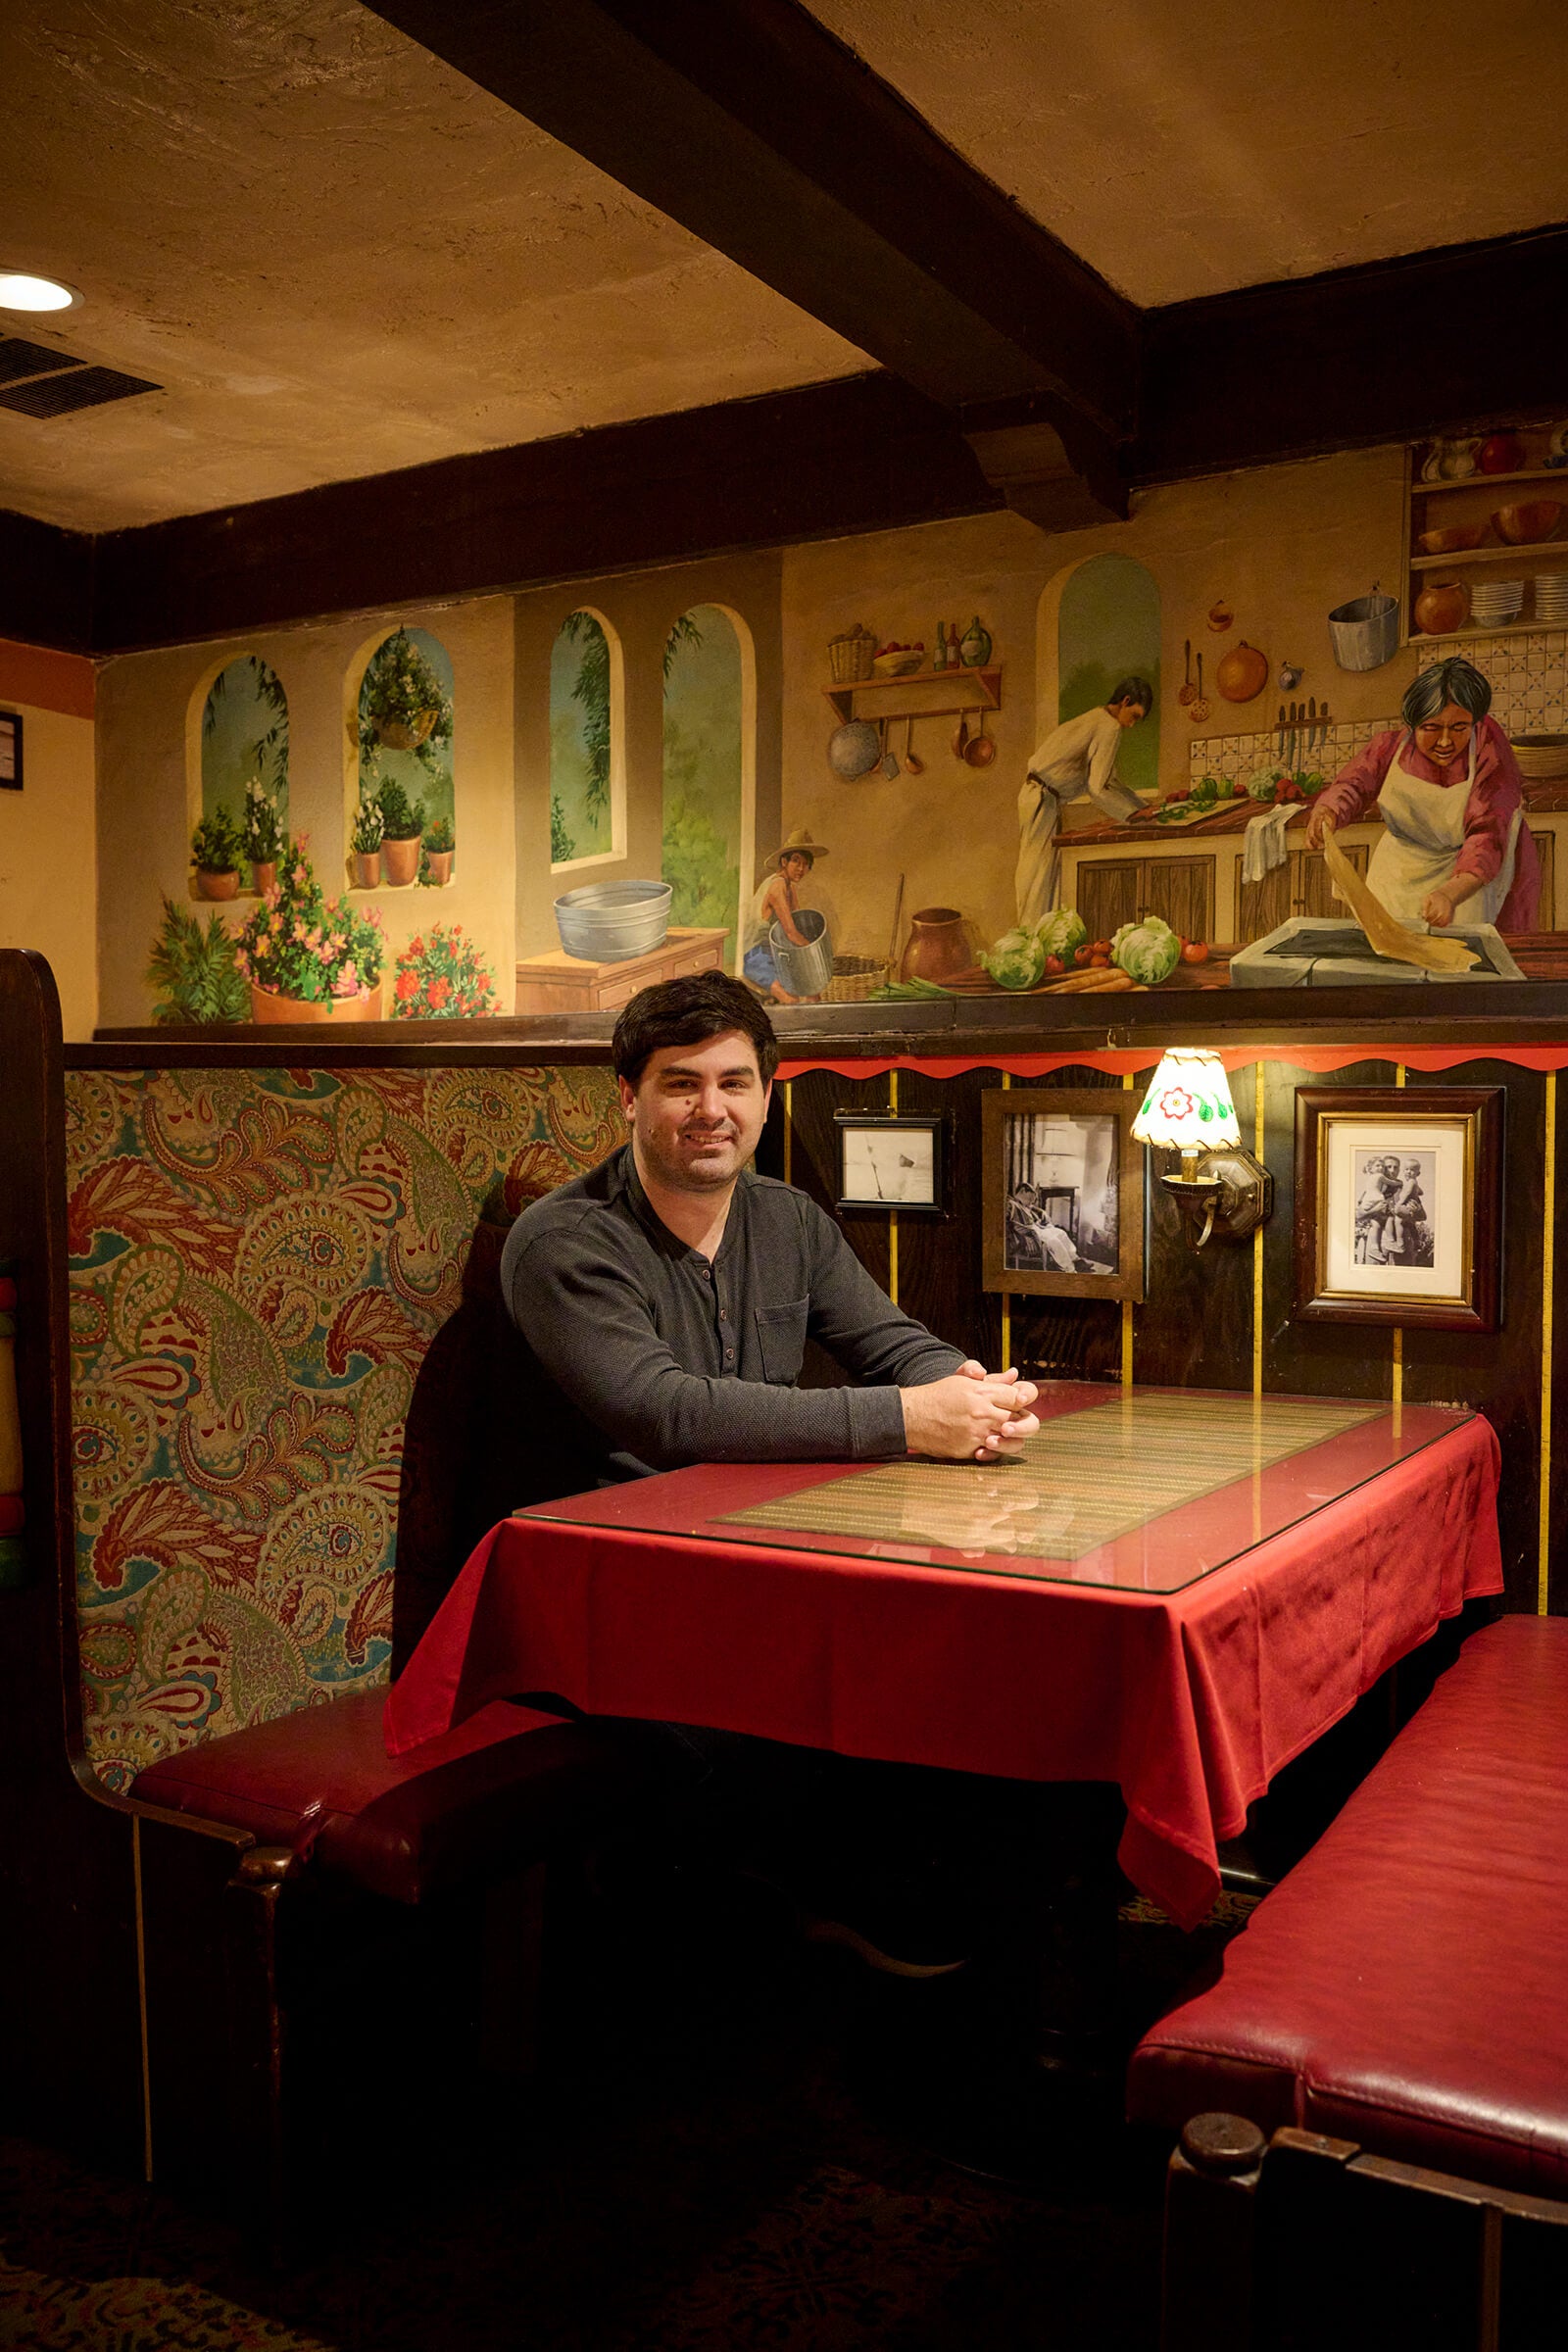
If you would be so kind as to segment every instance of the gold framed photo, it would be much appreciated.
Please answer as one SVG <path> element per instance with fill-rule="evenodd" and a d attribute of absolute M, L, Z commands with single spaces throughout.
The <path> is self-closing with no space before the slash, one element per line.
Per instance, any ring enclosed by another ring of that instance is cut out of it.
<path fill-rule="evenodd" d="M 1120 1089 L 994 1089 L 983 1096 L 983 1287 L 990 1291 L 1142 1300 L 1145 1277 L 1144 1152 L 1130 1133 L 1140 1097 Z"/>
<path fill-rule="evenodd" d="M 1501 1194 L 1504 1089 L 1300 1089 L 1297 1096 L 1295 1250 L 1298 1319 L 1494 1332 L 1500 1322 Z"/>

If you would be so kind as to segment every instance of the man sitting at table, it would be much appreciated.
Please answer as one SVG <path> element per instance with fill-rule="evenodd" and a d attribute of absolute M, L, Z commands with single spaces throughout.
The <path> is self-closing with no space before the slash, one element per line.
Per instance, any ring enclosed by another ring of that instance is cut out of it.
<path fill-rule="evenodd" d="M 1015 1454 L 1034 1428 L 1034 1388 L 1010 1371 L 990 1373 L 902 1312 L 860 1265 L 836 1223 L 805 1194 L 748 1169 L 766 1115 L 779 1050 L 766 1009 L 738 980 L 708 972 L 645 988 L 618 1016 L 612 1050 L 630 1140 L 598 1167 L 526 1207 L 509 1235 L 501 1267 L 505 1303 L 528 1349 L 529 1449 L 550 1478 L 549 1495 L 702 1461 L 874 1460 L 915 1454 L 961 1461 Z M 796 1387 L 808 1334 L 855 1377 L 856 1386 L 809 1390 Z"/>
<path fill-rule="evenodd" d="M 832 1218 L 802 1192 L 748 1169 L 766 1114 L 779 1050 L 765 1006 L 738 981 L 710 972 L 644 989 L 618 1016 L 612 1050 L 630 1139 L 602 1164 L 526 1207 L 510 1233 L 502 1262 L 503 1297 L 523 1343 L 527 1454 L 549 1484 L 532 1501 L 702 1461 L 882 1460 L 909 1455 L 987 1462 L 1017 1454 L 1036 1427 L 1034 1385 L 967 1359 L 900 1310 L 862 1267 Z M 874 1964 L 914 1976 L 939 1974 L 961 1961 L 984 1902 L 953 1901 L 953 1885 L 988 1876 L 981 1854 L 998 1814 L 994 1783 L 977 1803 L 968 1776 L 824 1756 L 694 1727 L 662 1726 L 656 1734 L 705 1776 L 704 1799 L 716 1814 L 771 1823 L 797 1860 L 808 1853 L 816 1932 L 838 1934 Z M 795 1386 L 809 1335 L 856 1378 L 850 1386 L 811 1390 Z"/>

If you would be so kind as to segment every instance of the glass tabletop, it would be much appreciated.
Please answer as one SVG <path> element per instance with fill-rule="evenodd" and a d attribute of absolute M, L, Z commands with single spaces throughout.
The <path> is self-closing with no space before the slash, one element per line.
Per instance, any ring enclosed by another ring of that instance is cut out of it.
<path fill-rule="evenodd" d="M 1337 1399 L 1061 1383 L 1044 1385 L 1036 1409 L 1043 1424 L 1018 1460 L 985 1465 L 925 1462 L 700 1465 L 531 1507 L 517 1516 L 559 1524 L 687 1538 L 709 1545 L 749 1545 L 1144 1592 L 1174 1592 L 1342 1497 L 1476 1417 L 1467 1410 Z"/>

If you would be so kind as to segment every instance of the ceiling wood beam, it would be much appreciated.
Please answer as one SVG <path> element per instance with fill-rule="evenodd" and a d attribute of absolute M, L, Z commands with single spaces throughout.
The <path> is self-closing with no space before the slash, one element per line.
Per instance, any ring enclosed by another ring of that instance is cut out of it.
<path fill-rule="evenodd" d="M 270 625 L 666 564 L 725 552 L 893 528 L 1002 507 L 952 419 L 892 375 L 875 374 L 451 460 L 102 536 L 96 541 L 92 649 L 102 655 L 231 634 Z"/>
<path fill-rule="evenodd" d="M 376 13 L 944 407 L 1032 397 L 1107 514 L 1126 512 L 1116 452 L 1136 426 L 1139 348 L 1137 309 L 984 177 L 795 0 L 377 0 Z"/>
<path fill-rule="evenodd" d="M 85 653 L 91 651 L 93 579 L 95 543 L 93 538 L 7 510 L 0 510 L 0 636 L 63 652 Z"/>
<path fill-rule="evenodd" d="M 1127 460 L 1133 479 L 1151 482 L 1486 425 L 1500 418 L 1568 414 L 1559 323 L 1568 313 L 1568 227 L 1554 226 L 1515 236 L 1440 249 L 1302 279 L 1281 281 L 1145 312 L 1142 431 Z"/>

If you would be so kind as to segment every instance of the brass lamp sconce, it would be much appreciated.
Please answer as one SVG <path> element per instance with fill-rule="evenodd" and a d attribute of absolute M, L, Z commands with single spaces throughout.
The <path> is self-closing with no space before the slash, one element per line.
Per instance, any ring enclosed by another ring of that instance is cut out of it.
<path fill-rule="evenodd" d="M 1180 1172 L 1161 1174 L 1160 1182 L 1176 1201 L 1190 1247 L 1200 1250 L 1213 1237 L 1242 1241 L 1267 1220 L 1273 1209 L 1273 1178 L 1258 1159 L 1241 1147 L 1240 1130 L 1223 1063 L 1213 1052 L 1176 1049 L 1165 1051 L 1130 1132 L 1135 1140 L 1180 1152 Z"/>

